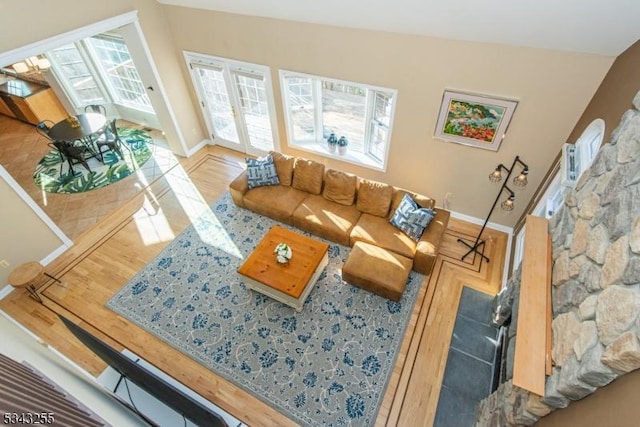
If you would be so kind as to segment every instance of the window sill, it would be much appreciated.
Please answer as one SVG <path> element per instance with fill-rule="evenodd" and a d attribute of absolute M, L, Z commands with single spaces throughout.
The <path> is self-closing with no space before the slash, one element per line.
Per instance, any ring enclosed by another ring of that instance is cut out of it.
<path fill-rule="evenodd" d="M 155 112 L 152 107 L 150 108 L 145 107 L 137 104 L 131 104 L 123 102 L 113 102 L 113 104 L 117 107 L 121 107 L 137 111 L 143 113 L 155 115 Z"/>
<path fill-rule="evenodd" d="M 386 170 L 386 165 L 366 154 L 349 150 L 348 147 L 344 154 L 340 154 L 337 146 L 334 152 L 329 151 L 326 143 L 319 143 L 315 142 L 299 143 L 289 143 L 290 147 L 332 159 L 341 161 L 353 164 L 375 170 L 385 172 Z"/>

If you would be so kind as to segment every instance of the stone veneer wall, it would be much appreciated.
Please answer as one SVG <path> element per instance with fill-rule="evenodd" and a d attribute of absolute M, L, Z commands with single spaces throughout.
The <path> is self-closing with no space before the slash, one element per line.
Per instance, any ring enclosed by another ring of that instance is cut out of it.
<path fill-rule="evenodd" d="M 574 189 L 567 195 L 563 206 L 550 221 L 550 232 L 553 244 L 552 288 L 553 304 L 553 374 L 546 379 L 545 397 L 541 398 L 513 385 L 510 379 L 479 404 L 476 426 L 530 425 L 553 410 L 566 407 L 573 400 L 579 400 L 624 374 L 640 368 L 640 110 L 640 91 L 633 100 L 634 109 L 625 112 L 619 127 L 612 133 L 611 142 L 602 147 L 590 169 L 585 171 Z"/>

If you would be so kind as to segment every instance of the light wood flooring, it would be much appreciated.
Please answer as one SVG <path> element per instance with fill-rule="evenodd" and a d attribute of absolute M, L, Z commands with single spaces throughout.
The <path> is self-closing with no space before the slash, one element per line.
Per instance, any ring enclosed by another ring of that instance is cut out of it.
<path fill-rule="evenodd" d="M 163 176 L 130 198 L 120 207 L 75 239 L 74 246 L 47 267 L 48 271 L 62 279 L 62 285 L 48 280 L 39 288 L 45 304 L 38 303 L 21 290 L 14 291 L 0 302 L 1 309 L 93 375 L 97 375 L 106 367 L 101 361 L 72 337 L 57 318 L 56 313 L 63 313 L 118 349 L 126 347 L 251 426 L 286 426 L 295 424 L 283 415 L 128 321 L 105 308 L 104 304 L 173 238 L 226 190 L 229 182 L 241 171 L 244 160 L 241 154 L 217 147 L 208 147 L 189 159 L 183 159 Z M 485 252 L 492 261 L 480 263 L 480 257 L 475 255 L 459 260 L 466 249 L 457 239 L 474 240 L 480 227 L 452 218 L 447 231 L 433 273 L 426 278 L 419 294 L 377 420 L 376 426 L 429 426 L 433 423 L 459 298 L 463 284 L 489 294 L 495 294 L 500 288 L 507 241 L 507 234 L 490 230 L 485 231 L 487 241 Z"/>
<path fill-rule="evenodd" d="M 103 188 L 77 194 L 50 194 L 35 186 L 33 174 L 37 164 L 52 148 L 47 145 L 48 140 L 36 132 L 35 127 L 0 114 L 0 163 L 63 232 L 72 241 L 148 185 L 177 163 L 176 158 L 167 147 L 161 131 L 152 130 L 148 132 L 154 140 L 154 144 L 150 145 L 153 155 L 133 176 Z M 142 128 L 132 123 L 118 120 L 118 126 Z"/>

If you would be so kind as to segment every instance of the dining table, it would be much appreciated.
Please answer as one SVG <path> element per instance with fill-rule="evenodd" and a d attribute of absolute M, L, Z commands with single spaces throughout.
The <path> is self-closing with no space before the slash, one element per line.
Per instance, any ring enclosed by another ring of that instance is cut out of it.
<path fill-rule="evenodd" d="M 55 141 L 61 141 L 70 144 L 74 144 L 78 141 L 82 142 L 89 152 L 95 155 L 96 151 L 93 145 L 92 135 L 98 134 L 99 132 L 103 131 L 107 122 L 107 118 L 103 115 L 98 113 L 83 113 L 76 116 L 68 118 L 57 123 L 49 129 L 48 133 L 49 137 Z"/>
<path fill-rule="evenodd" d="M 100 131 L 106 126 L 107 119 L 104 115 L 97 113 L 85 113 L 75 116 L 76 122 L 69 118 L 61 121 L 52 126 L 48 133 L 51 138 L 58 141 L 73 142 L 77 140 L 83 140 Z"/>

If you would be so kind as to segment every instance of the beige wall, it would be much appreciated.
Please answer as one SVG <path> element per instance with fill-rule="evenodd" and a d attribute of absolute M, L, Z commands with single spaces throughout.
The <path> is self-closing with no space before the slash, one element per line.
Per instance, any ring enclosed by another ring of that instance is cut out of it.
<path fill-rule="evenodd" d="M 4 178 L 0 175 L 0 198 L 3 207 L 0 212 L 0 259 L 7 260 L 10 264 L 9 268 L 0 268 L 0 290 L 6 286 L 8 277 L 13 268 L 27 261 L 40 261 L 65 244 L 35 213 L 10 186 Z"/>
<path fill-rule="evenodd" d="M 616 58 L 588 105 L 570 133 L 566 141 L 575 143 L 590 123 L 597 118 L 602 118 L 605 122 L 605 132 L 602 143 L 609 143 L 611 133 L 620 122 L 620 118 L 632 105 L 633 98 L 640 90 L 640 53 L 640 39 Z M 538 188 L 535 197 L 531 201 L 529 207 L 521 217 L 514 231 L 517 233 L 524 225 L 526 214 L 531 213 L 547 189 L 561 160 L 561 154 L 559 149 L 556 154 L 557 159 L 548 169 L 549 180 L 545 185 Z M 511 262 L 513 262 L 514 246 L 511 252 Z"/>
<path fill-rule="evenodd" d="M 633 98 L 640 90 L 640 44 L 639 40 L 616 58 L 608 73 L 570 135 L 568 141 L 575 142 L 590 123 L 597 118 L 602 118 L 605 122 L 605 128 L 604 143 L 609 141 L 611 133 L 619 123 L 623 113 L 631 107 Z"/>
<path fill-rule="evenodd" d="M 181 57 L 175 49 L 167 23 L 163 6 L 153 0 L 113 0 L 100 2 L 79 0 L 66 0 L 46 1 L 27 0 L 20 2 L 3 3 L 0 18 L 0 52 L 19 48 L 26 45 L 109 18 L 137 9 L 140 24 L 178 124 L 178 131 L 183 135 L 187 149 L 194 147 L 205 138 L 205 130 L 201 127 L 189 96 L 187 87 L 180 68 Z M 178 141 L 170 141 L 174 151 L 181 152 Z M 172 139 L 178 138 L 175 131 L 166 136 Z"/>
<path fill-rule="evenodd" d="M 166 13 L 177 50 L 186 50 L 236 59 L 270 66 L 275 90 L 279 129 L 283 152 L 295 152 L 287 147 L 277 69 L 286 69 L 398 89 L 398 100 L 387 174 L 359 168 L 337 161 L 328 161 L 329 166 L 349 170 L 370 178 L 383 180 L 430 195 L 441 204 L 447 191 L 453 193 L 452 210 L 483 219 L 495 197 L 496 187 L 489 183 L 486 177 L 498 163 L 510 164 L 517 153 L 531 165 L 530 184 L 522 195 L 516 211 L 512 215 L 494 214 L 492 221 L 511 226 L 517 218 L 613 61 L 611 57 L 466 42 L 290 22 L 167 6 Z M 519 103 L 506 138 L 498 153 L 436 140 L 432 137 L 444 88 L 449 88 L 519 99 Z M 189 79 L 185 65 L 182 72 Z"/>
<path fill-rule="evenodd" d="M 486 176 L 499 163 L 509 164 L 517 153 L 531 166 L 530 185 L 519 197 L 519 203 L 511 216 L 495 213 L 491 221 L 512 226 L 585 107 L 614 59 L 610 57 L 448 40 L 258 18 L 161 5 L 152 0 L 115 0 L 108 2 L 87 2 L 79 0 L 59 0 L 55 2 L 31 1 L 2 5 L 0 50 L 11 49 L 134 9 L 138 9 L 141 26 L 189 149 L 205 138 L 206 133 L 181 53 L 188 50 L 263 64 L 271 67 L 275 91 L 279 130 L 283 152 L 294 152 L 287 147 L 277 72 L 281 68 L 394 88 L 398 90 L 398 101 L 387 174 L 328 160 L 328 166 L 348 170 L 370 178 L 382 180 L 433 196 L 441 206 L 446 192 L 453 193 L 451 209 L 483 219 L 495 196 L 496 188 L 488 183 Z M 498 153 L 433 139 L 433 135 L 442 93 L 447 88 L 518 99 L 519 103 L 506 138 Z M 29 16 L 28 32 L 23 21 L 14 16 Z"/>
<path fill-rule="evenodd" d="M 130 1 L 114 0 L 107 2 L 87 2 L 80 0 L 58 0 L 54 2 L 48 2 L 32 0 L 17 2 L 3 2 L 0 18 L 0 52 L 10 50 L 87 25 L 106 18 L 134 10 Z"/>

